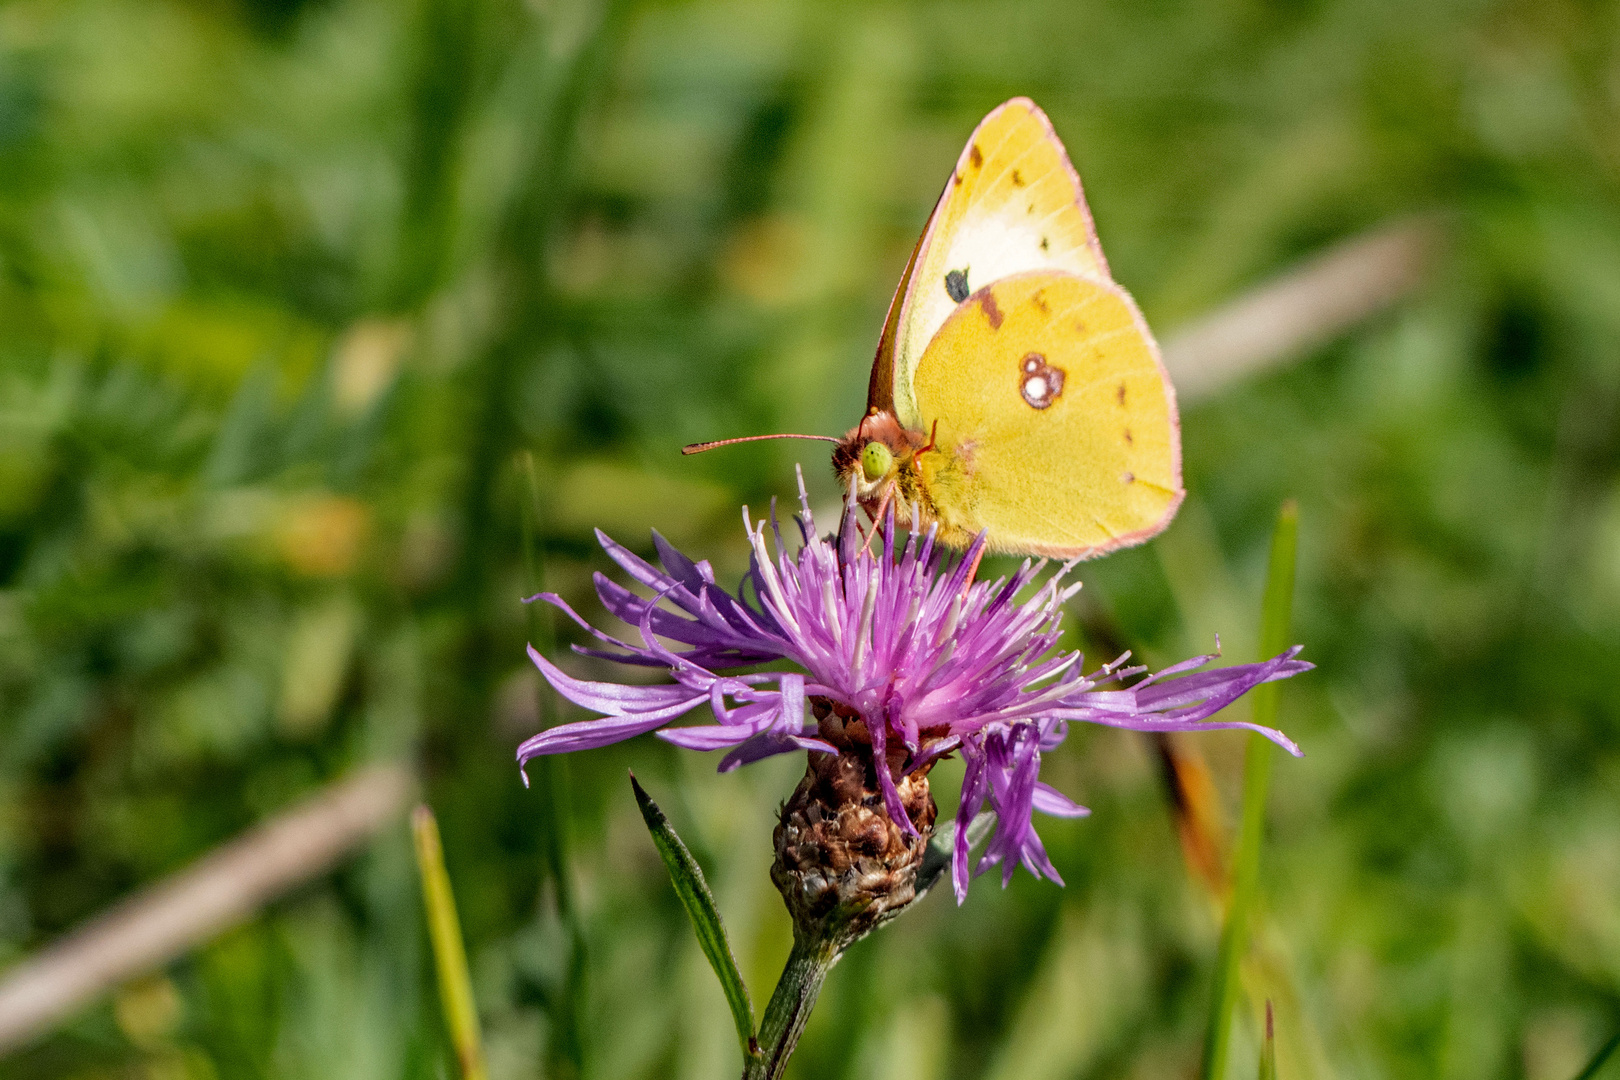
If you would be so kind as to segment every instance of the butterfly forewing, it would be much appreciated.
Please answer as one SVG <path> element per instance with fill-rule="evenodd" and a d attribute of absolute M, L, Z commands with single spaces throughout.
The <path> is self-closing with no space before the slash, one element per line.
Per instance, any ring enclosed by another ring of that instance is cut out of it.
<path fill-rule="evenodd" d="M 916 368 L 932 339 L 962 300 L 985 285 L 1015 274 L 1046 269 L 1107 281 L 1108 273 L 1078 178 L 1046 115 L 1028 99 L 1016 98 L 998 107 L 979 124 L 964 150 L 927 227 L 902 286 L 903 297 L 889 352 L 880 349 L 878 368 L 888 359 L 895 414 L 907 427 L 921 427 L 917 398 L 912 385 Z"/>
<path fill-rule="evenodd" d="M 993 549 L 1072 557 L 1092 556 L 1142 541 L 1164 529 L 1182 499 L 1179 429 L 1174 397 L 1149 331 L 1129 296 L 1109 281 L 1059 272 L 1022 273 L 984 286 L 956 309 L 938 330 L 915 370 L 914 383 L 922 430 L 934 432 L 935 448 L 919 456 L 918 468 L 948 542 L 961 543 L 986 529 Z"/>

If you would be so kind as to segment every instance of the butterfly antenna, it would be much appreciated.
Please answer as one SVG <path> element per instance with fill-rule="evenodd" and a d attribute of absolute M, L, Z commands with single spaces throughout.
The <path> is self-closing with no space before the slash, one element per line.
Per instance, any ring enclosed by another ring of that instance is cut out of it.
<path fill-rule="evenodd" d="M 740 437 L 721 440 L 690 444 L 682 447 L 682 455 L 691 455 L 724 446 L 749 442 L 780 439 L 797 439 L 821 441 L 836 443 L 841 441 L 837 438 L 829 436 L 781 433 Z"/>

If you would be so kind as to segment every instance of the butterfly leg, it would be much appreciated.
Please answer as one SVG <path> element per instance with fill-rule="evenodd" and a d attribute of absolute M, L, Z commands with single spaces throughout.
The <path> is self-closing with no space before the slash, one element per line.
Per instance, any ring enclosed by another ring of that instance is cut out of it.
<path fill-rule="evenodd" d="M 929 440 L 927 444 L 921 447 L 915 452 L 915 456 L 919 456 L 924 453 L 934 450 L 937 446 L 937 437 L 938 419 L 935 419 L 932 424 Z"/>
<path fill-rule="evenodd" d="M 891 480 L 884 490 L 877 508 L 872 518 L 873 524 L 868 536 L 863 552 L 870 546 L 873 537 L 881 526 L 883 516 L 892 500 L 898 484 L 898 480 Z M 929 443 L 915 451 L 911 460 L 914 462 L 918 456 L 935 448 L 937 440 L 938 419 L 933 422 Z M 915 501 L 911 508 L 911 528 L 914 532 L 918 525 L 918 514 Z M 978 566 L 975 562 L 975 572 Z"/>
<path fill-rule="evenodd" d="M 967 599 L 967 595 L 973 584 L 978 570 L 986 549 L 981 545 L 975 553 L 964 581 L 961 597 L 964 606 Z"/>
<path fill-rule="evenodd" d="M 891 481 L 884 489 L 877 508 L 872 517 L 872 523 L 862 548 L 863 554 L 869 549 L 875 536 L 881 527 L 883 516 L 890 504 L 897 484 Z"/>

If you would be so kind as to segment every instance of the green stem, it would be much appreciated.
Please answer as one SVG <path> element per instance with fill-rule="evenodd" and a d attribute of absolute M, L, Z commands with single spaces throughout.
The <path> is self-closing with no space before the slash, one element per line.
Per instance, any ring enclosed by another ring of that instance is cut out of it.
<path fill-rule="evenodd" d="M 1257 902 L 1260 857 L 1273 752 L 1270 740 L 1251 732 L 1246 749 L 1241 830 L 1234 858 L 1233 886 L 1219 947 L 1215 985 L 1206 1033 L 1202 1080 L 1225 1080 L 1231 1033 L 1231 1019 L 1240 989 L 1240 968 L 1249 943 L 1251 917 Z M 1260 659 L 1266 659 L 1286 649 L 1289 640 L 1297 548 L 1298 508 L 1292 499 L 1281 507 L 1273 536 L 1267 580 L 1262 606 Z M 1278 686 L 1269 682 L 1252 690 L 1253 722 L 1272 728 L 1276 724 Z"/>
<path fill-rule="evenodd" d="M 761 1021 L 757 1051 L 745 1061 L 742 1080 L 780 1080 L 786 1069 L 787 1062 L 798 1043 L 827 975 L 843 950 L 837 943 L 828 939 L 808 940 L 796 932 L 793 949 Z"/>

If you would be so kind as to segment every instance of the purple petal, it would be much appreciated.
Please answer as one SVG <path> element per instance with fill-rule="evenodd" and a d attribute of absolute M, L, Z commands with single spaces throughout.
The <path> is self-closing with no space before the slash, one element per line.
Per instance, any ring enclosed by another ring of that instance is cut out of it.
<path fill-rule="evenodd" d="M 690 727 L 668 728 L 657 732 L 657 737 L 674 745 L 687 749 L 703 752 L 733 747 L 754 737 L 756 732 L 747 727 L 708 725 L 699 725 Z"/>
<path fill-rule="evenodd" d="M 679 715 L 679 710 L 671 709 L 653 713 L 574 722 L 551 728 L 527 739 L 518 747 L 517 758 L 520 766 L 535 756 L 598 748 L 643 734 L 656 728 Z"/>
<path fill-rule="evenodd" d="M 635 647 L 591 626 L 560 597 L 552 593 L 540 593 L 526 601 L 541 600 L 561 610 L 571 619 L 594 637 L 631 655 L 625 655 L 582 649 L 578 646 L 574 646 L 575 651 L 621 662 L 643 664 L 648 662 Z"/>
<path fill-rule="evenodd" d="M 970 845 L 968 828 L 983 806 L 986 792 L 985 765 L 982 749 L 975 746 L 971 751 L 965 745 L 964 750 L 966 765 L 956 819 L 956 829 L 953 849 L 952 872 L 953 890 L 959 907 L 965 900 L 970 878 L 969 869 Z"/>
<path fill-rule="evenodd" d="M 706 690 L 694 699 L 692 691 L 684 687 L 668 685 L 648 686 L 593 682 L 575 679 L 558 668 L 529 645 L 528 655 L 550 684 L 563 696 L 574 703 L 612 716 L 639 715 L 654 710 L 667 710 L 679 704 L 680 708 L 673 716 L 690 708 L 693 703 L 707 697 Z"/>
<path fill-rule="evenodd" d="M 909 837 L 915 837 L 919 835 L 903 805 L 888 764 L 886 750 L 886 724 L 880 723 L 868 725 L 872 741 L 872 757 L 886 811 L 894 823 Z"/>
<path fill-rule="evenodd" d="M 779 682 L 779 714 L 776 724 L 777 730 L 784 734 L 797 734 L 806 729 L 805 711 L 806 707 L 805 682 L 804 675 L 797 673 L 784 673 Z"/>
<path fill-rule="evenodd" d="M 1168 732 L 1243 729 L 1261 734 L 1295 757 L 1303 757 L 1303 752 L 1292 740 L 1279 731 L 1249 722 L 1200 720 L 1196 719 L 1167 719 L 1075 710 L 1063 710 L 1049 715 L 1115 727 L 1148 732 Z"/>
<path fill-rule="evenodd" d="M 1090 816 L 1091 810 L 1074 802 L 1060 792 L 1043 782 L 1036 782 L 1032 808 L 1047 815 L 1070 818 Z"/>
<path fill-rule="evenodd" d="M 724 773 L 732 771 L 740 766 L 772 756 L 801 749 L 837 753 L 837 749 L 822 741 L 794 735 L 787 735 L 777 731 L 767 731 L 755 736 L 738 746 L 722 759 L 717 771 Z"/>
<path fill-rule="evenodd" d="M 654 530 L 651 536 L 660 560 L 669 574 L 695 594 L 707 584 L 713 583 L 713 572 L 704 573 L 699 564 L 687 557 L 667 541 L 664 537 Z"/>
<path fill-rule="evenodd" d="M 1186 675 L 1149 686 L 1139 684 L 1131 690 L 1136 693 L 1139 707 L 1160 710 L 1182 706 L 1224 693 L 1232 693 L 1234 697 L 1261 683 L 1288 677 L 1311 669 L 1312 665 L 1293 659 L 1302 647 L 1295 646 L 1276 657 L 1259 663 L 1239 665 Z"/>
<path fill-rule="evenodd" d="M 599 544 L 610 558 L 640 583 L 654 589 L 664 590 L 676 582 L 666 574 L 662 573 L 628 549 L 614 541 L 598 528 L 594 533 Z"/>
<path fill-rule="evenodd" d="M 1061 886 L 1065 883 L 1050 859 L 1032 824 L 1026 834 L 1020 853 L 1019 861 L 1030 873 L 1038 878 L 1043 876 Z"/>

